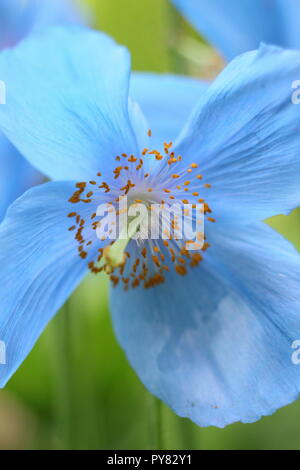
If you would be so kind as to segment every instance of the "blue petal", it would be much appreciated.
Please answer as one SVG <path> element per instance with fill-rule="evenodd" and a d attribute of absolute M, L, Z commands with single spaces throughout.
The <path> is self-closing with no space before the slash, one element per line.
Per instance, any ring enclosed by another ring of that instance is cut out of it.
<path fill-rule="evenodd" d="M 186 17 L 227 59 L 231 59 L 237 55 L 250 50 L 256 49 L 261 41 L 283 47 L 300 48 L 299 21 L 300 6 L 298 0 L 227 0 L 173 0 L 174 4 Z"/>
<path fill-rule="evenodd" d="M 13 49 L 0 53 L 0 76 L 7 84 L 7 105 L 0 107 L 0 127 L 10 140 L 29 161 L 43 173 L 54 179 L 69 179 L 80 180 L 93 177 L 101 170 L 110 169 L 116 156 L 122 153 L 137 154 L 137 141 L 130 121 L 128 107 L 128 96 L 130 61 L 127 50 L 119 46 L 106 35 L 77 26 L 50 28 L 40 33 L 32 34 Z"/>
<path fill-rule="evenodd" d="M 7 365 L 0 365 L 0 386 L 4 386 L 8 380 L 29 353 L 38 338 L 52 317 L 63 304 L 85 274 L 87 266 L 85 262 L 78 257 L 77 245 L 72 234 L 68 229 L 71 220 L 66 217 L 70 211 L 70 203 L 67 202 L 74 189 L 73 183 L 67 182 L 55 182 L 42 185 L 28 191 L 10 207 L 4 220 L 0 226 L 0 276 L 1 280 L 0 289 L 1 306 L 0 315 L 0 340 L 6 344 Z"/>
<path fill-rule="evenodd" d="M 259 51 L 250 52 L 238 57 L 228 65 L 200 101 L 197 111 L 182 135 L 176 151 L 183 156 L 183 162 L 196 161 L 199 165 L 205 181 L 213 185 L 211 189 L 199 188 L 214 212 L 217 220 L 224 217 L 231 221 L 235 219 L 249 223 L 254 220 L 260 220 L 281 213 L 287 214 L 300 204 L 300 131 L 299 106 L 292 104 L 292 83 L 299 77 L 300 63 L 300 53 L 273 47 L 262 46 Z"/>
<path fill-rule="evenodd" d="M 134 73 L 131 78 L 130 95 L 133 99 L 139 103 L 148 121 L 152 131 L 151 148 L 159 149 L 163 147 L 164 142 L 174 141 L 184 126 L 194 107 L 208 87 L 208 83 L 195 79 L 179 76 L 163 74 L 139 73 Z"/>
<path fill-rule="evenodd" d="M 35 5 L 35 18 L 34 27 L 44 27 L 51 24 L 57 24 L 76 23 L 80 23 L 84 22 L 85 18 L 85 13 L 81 7 L 80 9 L 74 0 L 31 0 Z"/>
<path fill-rule="evenodd" d="M 49 24 L 63 22 L 80 22 L 80 17 L 79 13 L 72 3 L 67 0 L 31 0 L 24 2 L 24 0 L 1 0 L 0 5 L 0 49 L 9 46 L 17 42 L 30 32 L 35 27 L 41 27 Z"/>
<path fill-rule="evenodd" d="M 23 0 L 2 0 L 0 4 L 0 49 L 12 45 L 21 39 L 34 28 L 41 27 L 45 27 L 45 25 L 54 23 L 79 21 L 79 16 L 72 3 L 66 0 L 45 0 L 41 1 L 31 0 L 25 3 Z M 8 206 L 27 189 L 31 186 L 40 182 L 42 178 L 35 169 L 24 160 L 19 153 L 0 132 L 0 185 L 1 189 L 0 200 L 0 221 L 1 221 Z"/>
<path fill-rule="evenodd" d="M 150 144 L 149 141 L 149 137 L 148 133 L 149 129 L 149 125 L 148 121 L 144 115 L 139 104 L 135 101 L 129 98 L 128 103 L 129 117 L 132 127 L 137 139 L 138 148 L 143 149 L 148 148 Z"/>
<path fill-rule="evenodd" d="M 299 26 L 300 10 L 300 2 L 297 0 L 279 0 L 281 11 L 282 17 L 282 21 L 285 26 L 286 35 L 285 39 L 285 43 L 283 44 L 285 47 L 294 48 L 300 49 L 300 30 Z"/>
<path fill-rule="evenodd" d="M 218 229 L 210 236 L 211 248 L 205 253 L 204 261 L 184 278 L 172 274 L 164 285 L 156 287 L 155 291 L 139 289 L 125 292 L 120 288 L 112 293 L 111 300 L 114 324 L 117 336 L 131 364 L 147 388 L 171 407 L 178 415 L 189 418 L 201 426 L 215 426 L 222 427 L 236 421 L 252 422 L 297 399 L 300 388 L 300 368 L 292 363 L 292 342 L 300 338 L 300 257 L 288 242 L 261 222 L 251 227 Z"/>
<path fill-rule="evenodd" d="M 0 223 L 7 209 L 10 204 L 26 190 L 33 185 L 41 182 L 41 175 L 26 162 L 26 161 L 8 141 L 4 136 L 0 134 Z"/>

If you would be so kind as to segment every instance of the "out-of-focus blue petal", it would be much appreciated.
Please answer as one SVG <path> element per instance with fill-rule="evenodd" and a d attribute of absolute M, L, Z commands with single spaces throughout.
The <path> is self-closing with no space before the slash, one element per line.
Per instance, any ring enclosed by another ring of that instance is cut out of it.
<path fill-rule="evenodd" d="M 300 2 L 297 0 L 278 0 L 281 8 L 282 22 L 285 28 L 285 41 L 283 45 L 286 47 L 300 49 L 300 29 L 299 25 L 300 11 Z"/>
<path fill-rule="evenodd" d="M 186 77 L 164 74 L 138 73 L 133 73 L 131 78 L 130 91 L 130 96 L 139 103 L 149 123 L 152 132 L 152 136 L 150 144 L 152 148 L 162 148 L 165 141 L 166 142 L 174 141 L 184 126 L 194 107 L 208 87 L 208 83 L 198 80 Z"/>
<path fill-rule="evenodd" d="M 6 210 L 9 205 L 27 189 L 35 184 L 41 182 L 42 178 L 40 174 L 30 165 L 26 161 L 0 132 L 0 223 L 4 215 Z"/>
<path fill-rule="evenodd" d="M 199 185 L 199 191 L 214 212 L 217 220 L 226 217 L 230 222 L 236 220 L 249 223 L 254 220 L 260 220 L 281 213 L 287 214 L 300 204 L 300 117 L 299 106 L 292 103 L 292 83 L 299 76 L 300 64 L 300 55 L 298 51 L 285 50 L 275 47 L 261 46 L 260 50 L 246 53 L 232 61 L 211 86 L 201 100 L 193 118 L 182 134 L 176 150 L 183 158 L 183 165 L 196 160 L 205 179 Z M 212 184 L 212 189 L 206 189 L 202 186 L 204 181 Z"/>
<path fill-rule="evenodd" d="M 209 239 L 212 245 L 205 254 L 204 261 L 184 278 L 172 274 L 165 284 L 155 287 L 155 292 L 141 288 L 133 291 L 124 292 L 121 287 L 111 293 L 111 303 L 116 334 L 132 365 L 147 388 L 165 402 L 181 416 L 187 417 L 201 426 L 215 426 L 222 427 L 235 421 L 252 422 L 295 400 L 300 390 L 300 370 L 292 361 L 292 342 L 300 338 L 300 258 L 290 244 L 264 224 L 259 223 L 251 227 L 229 227 L 222 232 L 219 227 Z"/>
<path fill-rule="evenodd" d="M 115 161 L 115 157 L 122 153 L 137 153 L 137 141 L 129 118 L 128 99 L 130 60 L 127 50 L 117 44 L 106 35 L 77 26 L 71 26 L 67 28 L 53 27 L 39 33 L 32 34 L 13 49 L 3 51 L 0 55 L 0 77 L 7 83 L 7 105 L 0 107 L 0 127 L 6 135 L 19 150 L 34 166 L 53 179 L 70 179 L 79 180 L 94 177 L 100 171 L 110 170 Z"/>
<path fill-rule="evenodd" d="M 29 0 L 25 2 L 22 0 L 1 0 L 0 5 L 0 49 L 11 46 L 20 40 L 35 27 L 44 27 L 45 25 L 54 23 L 80 21 L 81 19 L 73 3 L 66 0 Z M 0 132 L 0 222 L 3 217 L 8 206 L 27 189 L 34 184 L 40 182 L 42 178 L 35 169 L 24 160 L 19 153 L 7 140 Z"/>
<path fill-rule="evenodd" d="M 71 221 L 67 216 L 71 209 L 68 200 L 70 196 L 74 191 L 74 184 L 70 182 L 55 182 L 42 185 L 28 191 L 10 207 L 4 220 L 0 226 L 0 296 L 1 300 L 0 319 L 0 340 L 5 342 L 6 347 L 7 365 L 0 365 L 0 387 L 4 385 L 28 354 L 39 336 L 51 318 L 63 304 L 86 272 L 87 264 L 78 257 L 77 244 L 74 239 L 74 232 L 67 231 Z"/>
<path fill-rule="evenodd" d="M 2 0 L 0 3 L 0 49 L 13 45 L 29 32 L 34 22 L 34 18 L 36 13 L 35 2 L 25 2 L 21 0 Z"/>
<path fill-rule="evenodd" d="M 186 17 L 227 59 L 231 59 L 237 55 L 257 48 L 261 41 L 283 47 L 300 48 L 299 21 L 300 6 L 298 0 L 199 0 L 173 0 L 174 4 Z"/>
<path fill-rule="evenodd" d="M 35 5 L 35 10 L 34 27 L 44 27 L 51 24 L 81 23 L 84 22 L 84 11 L 77 7 L 75 0 L 31 0 Z"/>
<path fill-rule="evenodd" d="M 0 5 L 0 49 L 4 47 L 9 47 L 17 42 L 30 32 L 33 28 L 63 22 L 77 22 L 81 21 L 79 13 L 72 2 L 68 0 L 1 0 Z"/>

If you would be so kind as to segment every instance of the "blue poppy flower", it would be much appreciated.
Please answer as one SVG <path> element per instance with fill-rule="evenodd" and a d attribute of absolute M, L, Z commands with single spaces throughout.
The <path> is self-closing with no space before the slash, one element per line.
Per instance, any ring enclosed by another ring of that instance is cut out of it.
<path fill-rule="evenodd" d="M 300 204 L 300 133 L 299 108 L 291 103 L 291 83 L 299 76 L 300 52 L 265 46 L 236 57 L 206 91 L 195 83 L 195 95 L 199 94 L 196 109 L 187 120 L 174 144 L 162 141 L 159 149 L 153 149 L 148 123 L 132 96 L 147 94 L 150 77 L 146 76 L 143 91 L 142 75 L 130 89 L 130 60 L 127 51 L 105 35 L 78 27 L 50 29 L 24 41 L 14 49 L 0 54 L 0 76 L 9 86 L 8 104 L 0 109 L 0 128 L 30 162 L 55 181 L 30 189 L 10 207 L 0 227 L 0 338 L 7 346 L 7 364 L 0 366 L 0 383 L 3 387 L 25 358 L 48 323 L 89 270 L 96 273 L 104 267 L 112 279 L 111 312 L 117 337 L 133 367 L 147 388 L 171 407 L 178 415 L 188 417 L 200 426 L 214 425 L 221 427 L 236 421 L 252 422 L 295 400 L 300 390 L 300 371 L 292 361 L 292 342 L 300 337 L 300 259 L 295 249 L 261 220 L 279 213 L 287 214 Z M 127 246 L 98 239 L 96 211 L 100 203 L 114 203 L 125 193 L 134 201 L 141 199 L 146 203 L 171 197 L 177 200 L 202 201 L 206 220 L 206 240 L 201 250 L 188 254 L 180 241 L 147 240 L 142 244 L 130 239 Z M 189 79 L 176 89 L 166 76 L 163 87 L 157 82 L 156 99 L 161 92 L 161 103 L 170 107 L 169 119 L 178 126 L 185 93 L 190 93 Z M 148 101 L 149 120 L 155 127 L 163 110 L 153 108 L 151 95 Z M 165 97 L 168 84 L 173 95 L 171 100 Z M 114 261 L 126 250 L 120 266 Z M 171 126 L 166 125 L 166 133 L 172 134 Z"/>
<path fill-rule="evenodd" d="M 45 0 L 41 1 L 31 0 L 27 2 L 20 0 L 1 0 L 0 7 L 0 50 L 14 45 L 28 34 L 34 29 L 43 27 L 47 24 L 79 21 L 79 15 L 71 5 L 65 0 Z M 0 184 L 1 190 L 0 197 L 0 219 L 1 221 L 8 206 L 27 189 L 32 185 L 41 182 L 42 178 L 38 172 L 22 158 L 18 151 L 10 144 L 4 136 L 0 134 Z"/>
<path fill-rule="evenodd" d="M 205 37 L 212 44 L 229 60 L 237 55 L 250 50 L 256 49 L 262 41 L 266 43 L 288 48 L 300 48 L 300 30 L 299 26 L 300 8 L 300 2 L 295 0 L 173 0 L 174 4 L 179 10 Z"/>

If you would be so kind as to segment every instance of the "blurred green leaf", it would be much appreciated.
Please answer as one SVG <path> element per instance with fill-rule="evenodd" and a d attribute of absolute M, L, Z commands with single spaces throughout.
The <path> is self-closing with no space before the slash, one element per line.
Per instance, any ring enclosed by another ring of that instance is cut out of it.
<path fill-rule="evenodd" d="M 88 3 L 92 8 L 96 15 L 94 18 L 94 25 L 99 29 L 111 35 L 119 43 L 127 46 L 132 55 L 132 66 L 134 70 L 164 72 L 169 71 L 170 65 L 168 53 L 168 0 L 88 0 Z"/>

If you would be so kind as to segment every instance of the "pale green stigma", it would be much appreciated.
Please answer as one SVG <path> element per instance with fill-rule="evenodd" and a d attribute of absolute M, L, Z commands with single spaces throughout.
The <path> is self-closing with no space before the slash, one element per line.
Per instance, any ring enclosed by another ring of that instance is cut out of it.
<path fill-rule="evenodd" d="M 141 223 L 140 217 L 137 217 L 130 222 L 129 222 L 128 226 L 123 227 L 120 234 L 118 239 L 111 245 L 107 246 L 104 250 L 103 254 L 106 264 L 113 268 L 116 268 L 123 265 L 126 260 L 125 251 L 129 242 L 139 230 Z"/>

